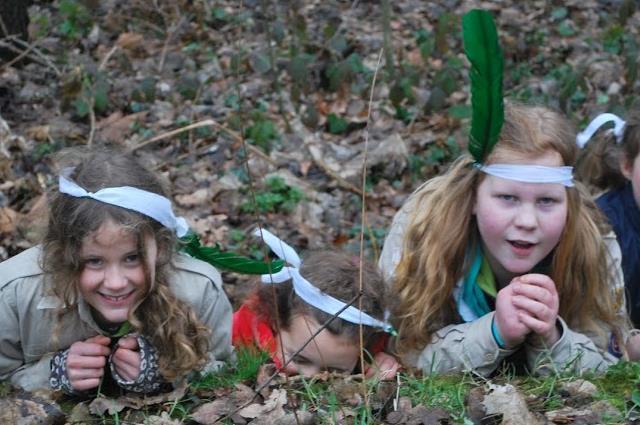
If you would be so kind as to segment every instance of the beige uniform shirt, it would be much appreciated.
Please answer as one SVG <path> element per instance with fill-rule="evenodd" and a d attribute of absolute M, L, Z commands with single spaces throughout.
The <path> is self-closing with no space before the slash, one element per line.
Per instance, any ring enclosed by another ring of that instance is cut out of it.
<path fill-rule="evenodd" d="M 28 391 L 49 388 L 50 361 L 55 351 L 68 348 L 72 343 L 103 333 L 92 318 L 88 305 L 81 300 L 76 311 L 66 315 L 61 326 L 57 326 L 56 308 L 62 304 L 58 298 L 45 295 L 43 274 L 38 261 L 41 250 L 38 246 L 27 250 L 18 255 L 0 263 L 0 379 L 10 379 L 12 384 Z M 232 308 L 223 290 L 219 271 L 206 263 L 179 253 L 174 263 L 174 271 L 170 277 L 170 286 L 175 295 L 192 306 L 199 320 L 211 329 L 208 370 L 217 366 L 220 361 L 228 359 L 232 353 L 231 336 Z M 58 328 L 58 343 L 53 345 L 51 335 Z"/>
<path fill-rule="evenodd" d="M 451 324 L 437 331 L 433 338 L 433 342 L 420 351 L 408 354 L 403 360 L 407 363 L 428 372 L 442 373 L 471 370 L 484 376 L 491 374 L 505 358 L 514 353 L 514 350 L 504 350 L 499 348 L 491 332 L 491 323 L 494 311 L 472 322 Z M 525 345 L 527 364 L 528 369 L 541 374 L 564 370 L 565 366 L 577 371 L 593 370 L 600 371 L 619 360 L 607 351 L 608 341 L 594 335 L 588 336 L 570 329 L 562 318 L 558 318 L 562 328 L 562 337 L 548 350 Z M 392 283 L 395 269 L 402 255 L 404 234 L 409 223 L 410 213 L 415 206 L 415 198 L 411 197 L 395 216 L 385 241 L 379 262 L 379 266 L 387 282 Z M 612 288 L 621 300 L 619 314 L 624 315 L 624 283 L 621 266 L 621 251 L 614 234 L 610 233 L 604 238 L 609 250 L 609 261 L 615 277 L 612 283 Z M 610 330 L 603 329 L 608 335 Z"/>

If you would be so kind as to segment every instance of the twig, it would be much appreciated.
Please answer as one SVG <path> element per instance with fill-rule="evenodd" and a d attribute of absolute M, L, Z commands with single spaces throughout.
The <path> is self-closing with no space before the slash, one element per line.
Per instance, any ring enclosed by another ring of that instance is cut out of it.
<path fill-rule="evenodd" d="M 180 27 L 184 20 L 184 16 L 181 16 L 177 24 L 173 25 L 168 29 L 167 34 L 163 46 L 157 72 L 161 74 L 163 69 L 169 44 L 174 35 Z"/>
<path fill-rule="evenodd" d="M 384 48 L 381 48 L 372 81 L 366 122 L 364 150 L 363 157 L 361 191 L 361 218 L 360 241 L 360 256 L 359 279 L 359 291 L 361 294 L 363 290 L 364 236 L 366 220 L 366 188 L 367 166 L 367 160 L 369 136 L 369 128 L 375 85 L 379 68 L 384 50 Z M 361 370 L 365 371 L 364 348 L 364 336 L 362 322 L 359 326 L 360 350 L 360 356 Z M 362 384 L 365 407 L 368 412 L 369 404 L 369 400 L 365 377 Z M 359 311 L 362 312 L 362 300 L 359 301 Z"/>
<path fill-rule="evenodd" d="M 364 194 L 361 189 L 350 183 L 334 171 L 319 157 L 317 157 L 310 152 L 313 162 L 318 166 L 330 177 L 336 181 L 336 183 L 344 189 L 348 190 L 361 196 Z"/>
<path fill-rule="evenodd" d="M 310 342 L 314 341 L 315 337 L 329 325 L 344 311 L 355 303 L 363 295 L 359 293 L 347 303 L 327 320 L 306 340 L 304 344 L 287 359 L 285 358 L 285 362 L 280 369 L 284 369 Z M 279 371 L 277 371 L 264 382 L 260 386 L 254 390 L 254 394 L 252 398 L 231 412 L 215 421 L 214 423 L 219 422 L 231 417 L 248 405 L 251 404 L 257 395 L 272 382 L 279 373 Z"/>
<path fill-rule="evenodd" d="M 96 129 L 96 120 L 94 106 L 94 98 L 92 95 L 87 101 L 89 113 L 90 121 L 90 130 L 89 137 L 87 141 L 87 146 L 91 148 L 93 141 Z"/>
<path fill-rule="evenodd" d="M 129 149 L 130 152 L 134 152 L 149 145 L 184 132 L 203 127 L 212 126 L 224 131 L 237 141 L 242 141 L 242 137 L 234 131 L 229 129 L 225 126 L 212 119 L 206 119 L 159 135 L 142 142 L 135 146 Z M 273 165 L 276 165 L 275 161 L 255 146 L 249 144 L 245 147 L 252 152 L 259 156 Z"/>
<path fill-rule="evenodd" d="M 98 68 L 99 71 L 104 69 L 105 68 L 107 63 L 113 54 L 117 51 L 119 47 L 118 45 L 114 45 L 110 50 L 105 56 L 101 62 Z"/>
<path fill-rule="evenodd" d="M 35 44 L 35 42 L 19 54 L 14 58 L 0 67 L 0 70 L 6 69 L 15 63 L 19 61 L 25 57 L 28 56 L 29 52 L 34 48 Z"/>
<path fill-rule="evenodd" d="M 62 74 L 60 71 L 55 65 L 46 55 L 42 53 L 36 48 L 32 46 L 32 50 L 36 57 L 29 55 L 29 57 L 39 62 L 44 65 L 49 66 L 55 72 L 58 77 Z M 32 45 L 14 36 L 10 36 L 5 39 L 21 45 L 24 49 L 28 49 Z M 16 53 L 20 53 L 21 51 L 10 43 L 5 43 L 0 40 L 0 44 L 2 44 L 6 47 L 16 52 Z"/>

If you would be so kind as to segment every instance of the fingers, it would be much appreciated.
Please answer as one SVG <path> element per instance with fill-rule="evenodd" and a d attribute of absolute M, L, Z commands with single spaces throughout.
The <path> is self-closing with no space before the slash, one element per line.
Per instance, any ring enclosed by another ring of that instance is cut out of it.
<path fill-rule="evenodd" d="M 109 347 L 98 343 L 92 342 L 79 341 L 74 343 L 70 346 L 69 354 L 69 358 L 74 357 L 88 357 L 103 358 L 109 355 L 110 351 Z"/>
<path fill-rule="evenodd" d="M 372 377 L 377 375 L 380 380 L 391 380 L 395 378 L 401 366 L 395 357 L 389 354 L 383 352 L 379 352 L 374 357 L 372 364 L 367 367 L 364 374 L 368 377 Z"/>
<path fill-rule="evenodd" d="M 91 378 L 89 379 L 84 379 L 76 381 L 70 379 L 70 383 L 74 390 L 81 391 L 90 390 L 99 386 L 100 382 L 100 378 Z"/>
<path fill-rule="evenodd" d="M 89 338 L 84 341 L 86 343 L 93 343 L 105 346 L 109 346 L 111 342 L 111 338 L 108 337 L 103 335 L 97 335 Z"/>
<path fill-rule="evenodd" d="M 554 323 L 557 316 L 557 310 L 555 311 L 546 304 L 525 296 L 517 295 L 512 298 L 513 305 L 522 312 L 525 312 L 541 321 Z M 531 330 L 535 332 L 535 328 Z"/>
<path fill-rule="evenodd" d="M 122 338 L 118 343 L 118 346 L 112 358 L 113 363 L 118 374 L 123 378 L 130 381 L 138 378 L 140 371 L 140 354 L 138 350 L 138 346 L 137 339 L 133 337 Z"/>
<path fill-rule="evenodd" d="M 124 348 L 130 350 L 136 350 L 139 348 L 138 343 L 136 338 L 132 336 L 127 336 L 129 337 L 121 338 L 118 342 L 118 347 L 120 348 Z"/>

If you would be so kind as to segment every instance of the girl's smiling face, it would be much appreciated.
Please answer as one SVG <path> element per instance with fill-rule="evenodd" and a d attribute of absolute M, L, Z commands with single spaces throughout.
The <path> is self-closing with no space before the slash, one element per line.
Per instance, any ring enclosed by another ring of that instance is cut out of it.
<path fill-rule="evenodd" d="M 109 219 L 101 225 L 99 229 L 84 239 L 79 253 L 82 265 L 79 281 L 79 291 L 84 300 L 92 307 L 95 320 L 101 325 L 111 326 L 123 323 L 127 320 L 129 312 L 145 295 L 147 286 L 144 268 L 136 237 L 131 231 Z"/>
<path fill-rule="evenodd" d="M 476 217 L 484 254 L 487 258 L 500 288 L 506 286 L 513 277 L 527 273 L 553 250 L 560 240 L 567 218 L 567 193 L 565 187 L 558 183 L 527 183 L 504 179 L 487 174 L 478 186 L 473 212 Z M 502 163 L 550 166 L 560 166 L 564 165 L 558 152 L 550 151 L 542 155 L 531 157 L 511 158 L 507 161 L 498 161 Z"/>
<path fill-rule="evenodd" d="M 300 374 L 306 376 L 311 376 L 325 370 L 350 373 L 355 369 L 360 355 L 359 345 L 351 338 L 344 336 L 332 334 L 329 330 L 324 329 L 298 354 L 294 355 L 303 345 L 321 326 L 311 317 L 307 315 L 297 315 L 291 318 L 289 329 L 280 329 L 280 335 L 282 342 L 280 346 L 280 339 L 276 334 L 276 354 L 283 366 L 293 355 L 293 360 L 283 369 L 286 374 Z"/>

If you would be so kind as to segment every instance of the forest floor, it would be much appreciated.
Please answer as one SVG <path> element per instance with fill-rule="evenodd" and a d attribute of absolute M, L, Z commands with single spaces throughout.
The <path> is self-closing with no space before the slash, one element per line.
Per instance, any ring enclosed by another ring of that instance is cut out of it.
<path fill-rule="evenodd" d="M 56 0 L 31 7 L 30 42 L 2 39 L 24 57 L 22 61 L 0 64 L 0 261 L 37 243 L 46 222 L 46 193 L 56 186 L 55 152 L 67 147 L 110 144 L 134 151 L 146 165 L 161 173 L 170 185 L 176 207 L 204 243 L 262 260 L 265 251 L 249 233 L 259 223 L 301 251 L 322 248 L 341 249 L 375 262 L 394 214 L 418 184 L 437 174 L 466 149 L 470 117 L 468 67 L 461 44 L 460 16 L 475 7 L 493 12 L 505 55 L 505 95 L 514 100 L 542 103 L 563 110 L 579 129 L 600 111 L 621 113 L 639 102 L 640 14 L 637 1 L 571 0 L 560 2 L 537 1 L 401 0 L 394 1 L 132 0 Z M 312 380 L 273 380 L 255 400 L 253 391 L 267 372 L 249 361 L 227 372 L 222 381 L 179 389 L 170 397 L 143 400 L 99 399 L 97 404 L 81 403 L 57 417 L 64 423 L 140 423 L 169 424 L 185 422 L 276 423 L 427 423 L 634 423 L 640 408 L 640 367 L 623 362 L 606 375 L 588 380 L 559 374 L 549 378 L 511 377 L 507 372 L 490 381 L 471 376 L 421 377 L 406 373 L 396 383 L 361 383 L 358 378 L 324 375 Z M 225 271 L 223 278 L 229 297 L 237 306 L 255 279 Z M 17 406 L 32 399 L 8 394 L 3 401 L 21 399 Z"/>

